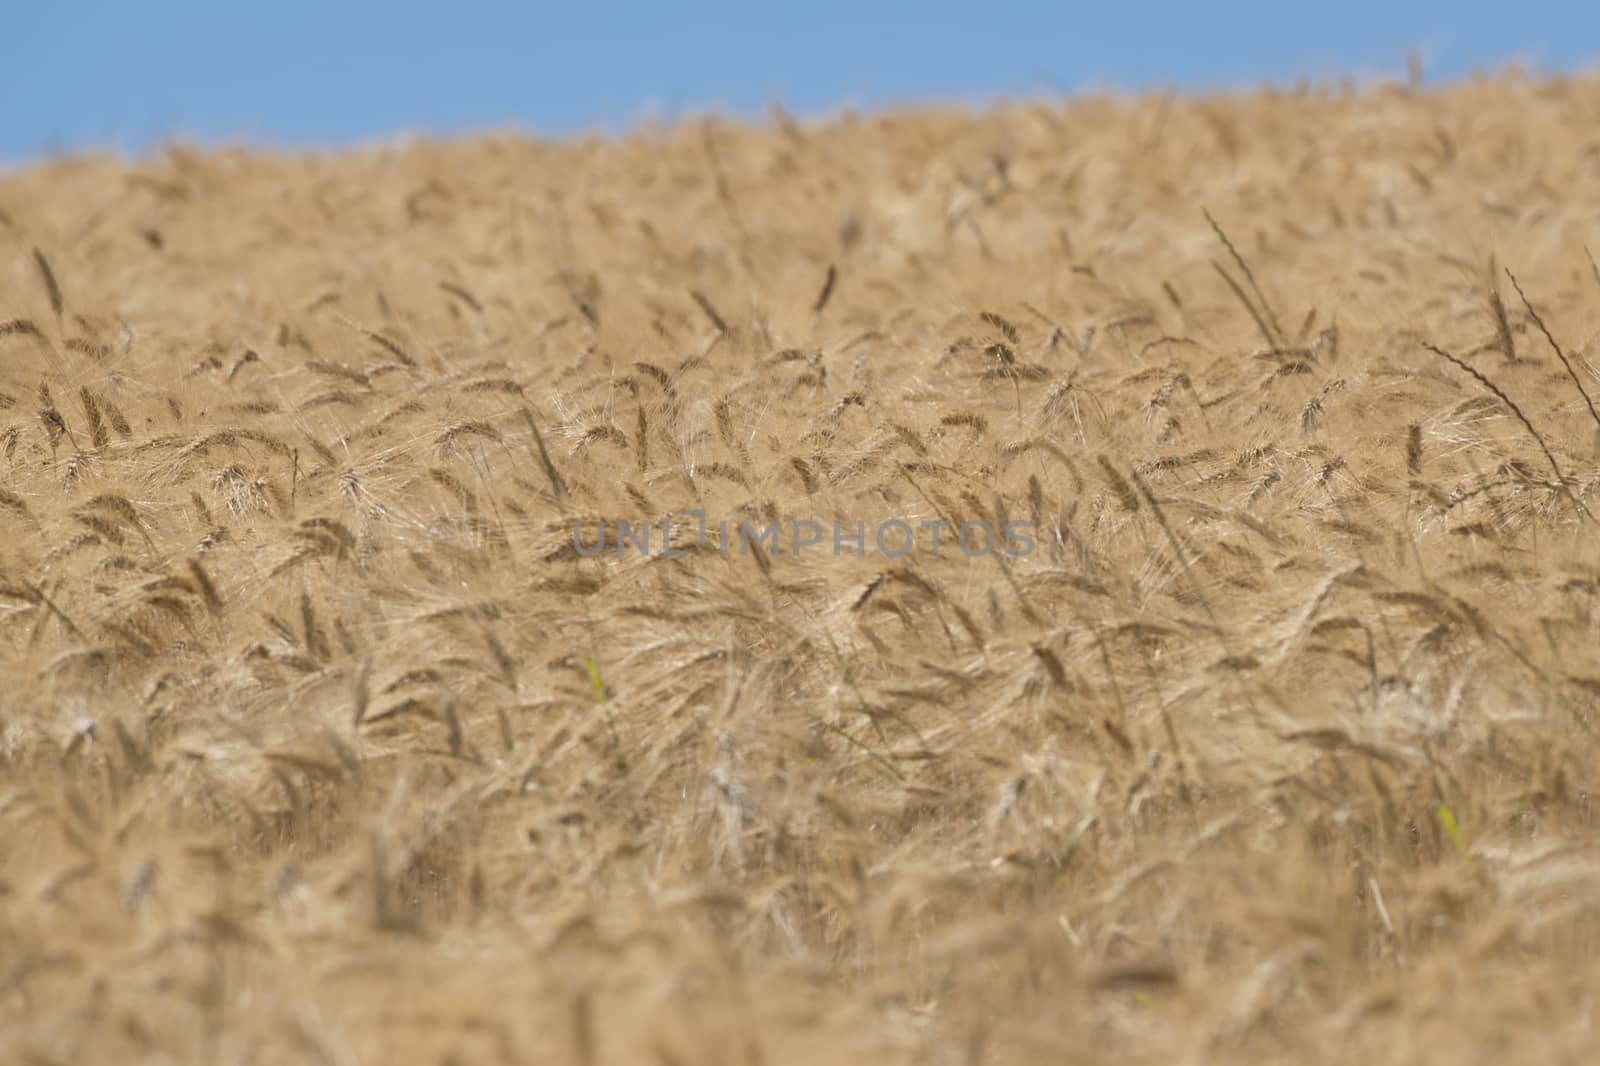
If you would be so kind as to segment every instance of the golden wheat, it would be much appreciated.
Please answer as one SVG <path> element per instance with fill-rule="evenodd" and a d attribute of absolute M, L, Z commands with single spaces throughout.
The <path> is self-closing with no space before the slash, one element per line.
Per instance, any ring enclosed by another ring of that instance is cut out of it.
<path fill-rule="evenodd" d="M 22 1062 L 628 1063 L 1588 1062 L 1599 1039 L 1600 849 L 1594 803 L 1600 707 L 1600 418 L 1595 412 L 1600 175 L 1589 140 L 1600 82 L 1503 76 L 1431 91 L 1403 86 L 1014 103 L 974 115 L 932 110 L 648 127 L 620 140 L 414 142 L 308 155 L 172 146 L 143 160 L 64 157 L 0 175 L 0 710 L 0 1059 Z M 972 554 L 963 533 L 1020 524 L 1032 550 Z"/>

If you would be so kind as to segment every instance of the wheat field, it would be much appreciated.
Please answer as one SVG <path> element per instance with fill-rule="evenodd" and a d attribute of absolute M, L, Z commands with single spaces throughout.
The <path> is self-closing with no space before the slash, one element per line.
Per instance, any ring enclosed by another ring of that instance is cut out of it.
<path fill-rule="evenodd" d="M 768 121 L 688 120 L 611 139 L 410 141 L 310 154 L 172 145 L 143 159 L 68 156 L 0 174 L 0 1059 L 18 1063 L 706 1063 L 1589 1063 L 1600 1044 L 1600 849 L 1592 797 L 1600 753 L 1600 268 L 1600 80 L 1511 73 L 1440 87 L 1335 85 L 1206 97 L 1158 94 Z M 685 528 L 688 511 L 739 523 L 1025 522 L 1031 553 L 721 550 L 717 536 L 680 553 L 593 550 L 595 528 L 623 520 Z"/>

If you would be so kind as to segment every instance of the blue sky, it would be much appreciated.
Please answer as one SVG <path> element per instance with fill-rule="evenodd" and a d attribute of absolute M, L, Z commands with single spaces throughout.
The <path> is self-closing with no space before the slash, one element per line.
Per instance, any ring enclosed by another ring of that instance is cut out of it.
<path fill-rule="evenodd" d="M 854 106 L 925 100 L 980 103 L 989 98 L 1090 88 L 1217 88 L 1291 82 L 1299 75 L 1400 73 L 1412 48 L 1422 53 L 1429 76 L 1452 77 L 1519 58 L 1536 69 L 1578 70 L 1600 64 L 1600 3 L 1324 2 L 1073 3 L 868 0 L 518 4 L 463 0 L 437 4 L 280 0 L 257 3 L 15 1 L 7 4 L 0 50 L 0 159 L 107 146 L 138 150 L 169 136 L 319 147 L 409 131 L 452 133 L 512 125 L 544 133 L 624 129 L 642 116 L 668 117 L 712 109 L 755 115 L 773 98 L 803 116 Z"/>

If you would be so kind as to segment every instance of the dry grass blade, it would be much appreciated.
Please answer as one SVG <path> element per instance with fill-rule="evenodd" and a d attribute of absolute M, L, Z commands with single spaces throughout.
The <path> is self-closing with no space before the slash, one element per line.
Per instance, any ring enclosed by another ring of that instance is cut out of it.
<path fill-rule="evenodd" d="M 1581 516 L 1594 523 L 1594 516 L 1572 491 L 1569 483 L 1543 437 L 1515 401 L 1489 378 L 1456 356 L 1434 345 L 1424 342 L 1423 347 L 1465 372 L 1500 400 L 1512 413 L 1525 428 L 1541 450 L 1552 470 L 1557 484 Z"/>
<path fill-rule="evenodd" d="M 719 334 L 727 334 L 729 330 L 727 323 L 707 298 L 699 292 L 691 290 L 690 295 Z"/>
<path fill-rule="evenodd" d="M 188 567 L 207 609 L 215 616 L 221 616 L 223 609 L 223 601 L 208 573 L 197 557 L 189 560 Z"/>
<path fill-rule="evenodd" d="M 1527 311 L 1557 356 L 1580 395 L 1583 399 L 1592 419 L 1600 426 L 1600 412 L 1596 411 L 1595 405 L 1567 356 L 1525 294 L 1515 276 L 1507 267 L 1505 272 Z"/>
<path fill-rule="evenodd" d="M 523 415 L 535 443 L 540 461 L 553 492 L 557 499 L 565 497 L 567 493 L 566 485 L 557 470 L 541 433 L 530 409 L 523 407 Z"/>
<path fill-rule="evenodd" d="M 1248 296 L 1233 277 L 1218 263 L 1212 262 L 1212 267 L 1222 278 L 1239 301 L 1246 309 L 1261 335 L 1269 350 L 1275 350 L 1279 347 L 1277 339 Z"/>
<path fill-rule="evenodd" d="M 1202 208 L 1202 213 L 1218 238 L 1224 246 L 1247 281 L 1266 318 L 1265 323 L 1260 320 L 1254 307 L 1230 277 L 1218 267 L 1241 300 L 1252 313 L 1267 340 L 1268 346 L 1273 348 L 1282 347 L 1286 344 L 1285 335 L 1275 313 L 1256 280 L 1252 270 L 1219 224 L 1207 209 Z M 1266 328 L 1270 322 L 1271 330 Z"/>
<path fill-rule="evenodd" d="M 834 264 L 830 264 L 827 269 L 826 275 L 822 286 L 813 306 L 813 312 L 819 314 L 826 308 L 833 294 L 837 278 L 837 270 Z"/>
<path fill-rule="evenodd" d="M 59 318 L 64 314 L 64 302 L 62 293 L 54 271 L 44 253 L 36 247 L 32 252 L 34 262 L 46 289 L 52 312 Z"/>

